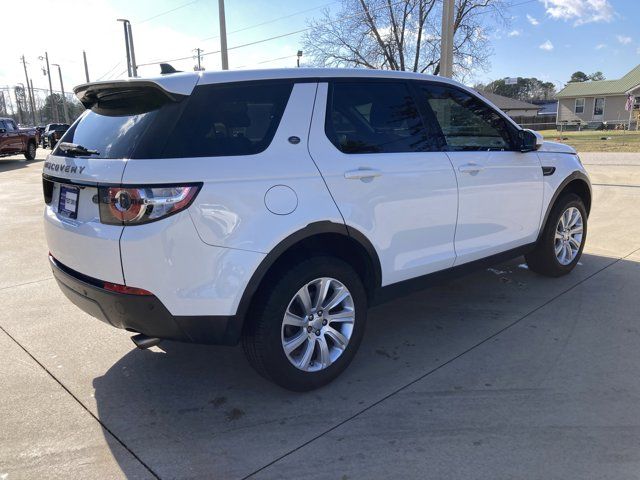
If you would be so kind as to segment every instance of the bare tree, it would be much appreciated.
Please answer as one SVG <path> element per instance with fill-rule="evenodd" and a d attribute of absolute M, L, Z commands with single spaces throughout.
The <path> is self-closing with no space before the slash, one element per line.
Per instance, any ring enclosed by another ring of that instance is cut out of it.
<path fill-rule="evenodd" d="M 343 0 L 340 9 L 333 15 L 329 9 L 324 10 L 322 17 L 308 23 L 311 28 L 305 35 L 303 48 L 315 66 L 360 67 L 399 70 L 438 74 L 440 61 L 440 43 L 442 0 Z M 456 0 L 454 19 L 454 69 L 456 76 L 464 78 L 474 69 L 486 69 L 491 51 L 485 27 L 491 20 L 505 22 L 503 0 Z"/>

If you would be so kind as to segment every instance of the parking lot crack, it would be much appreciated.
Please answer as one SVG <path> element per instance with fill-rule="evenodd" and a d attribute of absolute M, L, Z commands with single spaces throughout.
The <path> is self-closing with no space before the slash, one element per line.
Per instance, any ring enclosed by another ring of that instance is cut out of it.
<path fill-rule="evenodd" d="M 452 363 L 486 343 L 497 337 L 537 312 L 578 287 L 607 269 L 630 257 L 640 251 L 639 247 L 629 253 L 612 261 L 576 283 L 560 292 L 507 325 L 453 357 L 437 366 L 429 370 L 413 380 L 402 386 L 394 390 L 386 395 L 310 439 L 285 453 L 249 474 L 245 476 L 242 480 L 247 480 L 294 453 L 304 448 L 319 439 L 358 417 L 364 413 L 370 410 L 448 365 Z"/>

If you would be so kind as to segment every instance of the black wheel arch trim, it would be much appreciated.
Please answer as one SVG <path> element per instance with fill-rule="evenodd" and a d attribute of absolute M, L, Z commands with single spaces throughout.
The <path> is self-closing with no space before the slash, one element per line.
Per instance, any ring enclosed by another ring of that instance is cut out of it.
<path fill-rule="evenodd" d="M 238 335 L 240 335 L 243 323 L 254 295 L 257 291 L 260 284 L 269 270 L 278 260 L 284 254 L 292 247 L 305 239 L 322 234 L 331 233 L 342 235 L 355 241 L 367 252 L 374 272 L 376 289 L 380 287 L 382 274 L 380 261 L 377 252 L 366 236 L 356 229 L 345 224 L 328 221 L 320 221 L 311 223 L 282 240 L 267 254 L 251 277 L 244 291 L 236 312 L 236 317 L 240 319 Z"/>
<path fill-rule="evenodd" d="M 592 198 L 592 190 L 591 183 L 586 174 L 580 171 L 574 171 L 564 179 L 556 189 L 548 205 L 547 206 L 543 220 L 541 224 L 540 231 L 537 240 L 538 242 L 542 235 L 551 211 L 559 197 L 566 187 L 567 185 L 576 180 L 582 181 L 588 188 L 590 199 Z M 590 208 L 589 207 L 586 214 L 590 214 Z"/>

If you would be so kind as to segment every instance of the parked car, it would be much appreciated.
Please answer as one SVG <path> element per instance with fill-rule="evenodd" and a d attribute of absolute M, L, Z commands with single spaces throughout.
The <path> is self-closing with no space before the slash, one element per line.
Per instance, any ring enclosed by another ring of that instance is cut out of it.
<path fill-rule="evenodd" d="M 309 390 L 330 382 L 350 364 L 363 337 L 369 306 L 442 279 L 524 254 L 531 271 L 553 277 L 569 274 L 581 258 L 592 199 L 590 181 L 575 151 L 566 145 L 546 142 L 536 133 L 523 129 L 473 90 L 446 78 L 394 71 L 327 69 L 179 73 L 155 78 L 85 84 L 74 91 L 88 110 L 68 131 L 44 164 L 45 229 L 53 273 L 66 297 L 86 312 L 116 327 L 138 333 L 132 339 L 143 349 L 164 339 L 213 344 L 243 344 L 248 359 L 258 372 L 288 389 Z M 385 321 L 402 323 L 402 313 Z"/>
<path fill-rule="evenodd" d="M 23 154 L 27 160 L 31 160 L 35 159 L 37 146 L 36 133 L 35 128 L 19 128 L 11 118 L 0 118 L 0 157 L 12 155 Z"/>
<path fill-rule="evenodd" d="M 70 126 L 69 124 L 61 123 L 55 123 L 53 124 L 47 124 L 43 132 L 41 139 L 42 148 L 46 148 L 48 147 L 52 149 L 54 148 L 57 142 L 64 134 L 68 130 Z"/>

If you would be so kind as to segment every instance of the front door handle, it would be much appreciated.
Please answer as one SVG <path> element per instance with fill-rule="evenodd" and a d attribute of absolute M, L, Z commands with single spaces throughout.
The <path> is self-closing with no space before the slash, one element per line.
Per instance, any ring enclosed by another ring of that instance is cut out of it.
<path fill-rule="evenodd" d="M 353 170 L 345 172 L 344 175 L 345 179 L 366 179 L 371 178 L 378 177 L 382 175 L 381 171 L 375 169 L 365 168 L 360 168 L 362 169 Z"/>
<path fill-rule="evenodd" d="M 472 175 L 474 175 L 483 170 L 484 168 L 483 166 L 475 163 L 470 163 L 459 166 L 458 169 L 461 173 L 468 173 Z"/>

